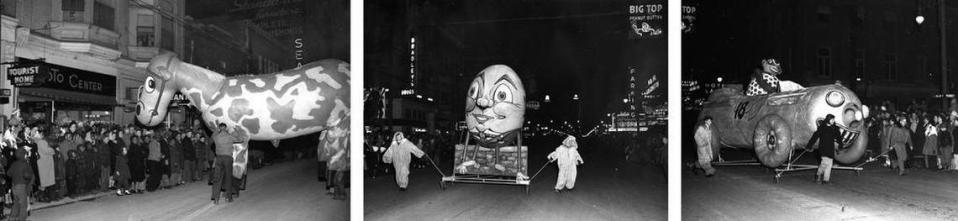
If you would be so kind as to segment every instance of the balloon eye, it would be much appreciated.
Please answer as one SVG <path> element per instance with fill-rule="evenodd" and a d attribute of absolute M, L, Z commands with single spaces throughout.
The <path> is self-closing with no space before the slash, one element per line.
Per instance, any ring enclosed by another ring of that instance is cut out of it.
<path fill-rule="evenodd" d="M 155 89 L 155 81 L 153 77 L 148 77 L 145 82 L 145 91 L 148 93 L 152 93 Z"/>
<path fill-rule="evenodd" d="M 513 102 L 513 93 L 511 89 L 507 86 L 503 85 L 500 85 L 496 88 L 495 93 L 495 99 L 494 97 L 495 102 Z"/>
<path fill-rule="evenodd" d="M 473 82 L 468 92 L 468 96 L 474 99 L 478 99 L 479 95 L 478 97 L 479 83 L 477 82 Z"/>

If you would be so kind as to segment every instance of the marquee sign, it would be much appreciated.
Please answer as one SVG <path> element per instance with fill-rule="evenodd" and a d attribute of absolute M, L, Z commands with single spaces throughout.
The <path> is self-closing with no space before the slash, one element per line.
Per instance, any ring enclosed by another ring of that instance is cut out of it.
<path fill-rule="evenodd" d="M 116 78 L 112 76 L 97 73 L 48 63 L 35 63 L 7 69 L 8 78 L 15 87 L 40 87 L 100 95 L 111 96 L 116 96 Z"/>
<path fill-rule="evenodd" d="M 8 68 L 8 79 L 10 79 L 12 84 L 17 87 L 27 87 L 36 85 L 41 84 L 46 80 L 47 75 L 40 73 L 47 73 L 48 71 L 47 66 L 39 64 L 31 64 Z"/>
<path fill-rule="evenodd" d="M 629 39 L 654 39 L 664 37 L 666 24 L 666 5 L 665 1 L 659 0 L 630 0 L 628 4 L 628 16 L 630 24 Z"/>

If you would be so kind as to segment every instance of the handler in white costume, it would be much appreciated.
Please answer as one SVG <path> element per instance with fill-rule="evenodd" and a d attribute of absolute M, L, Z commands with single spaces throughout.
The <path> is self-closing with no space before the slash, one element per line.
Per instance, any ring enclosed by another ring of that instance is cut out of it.
<path fill-rule="evenodd" d="M 585 163 L 584 162 L 577 150 L 577 144 L 574 136 L 568 136 L 557 149 L 548 155 L 548 159 L 558 161 L 558 165 L 559 171 L 555 191 L 559 192 L 565 189 L 572 190 L 574 187 L 577 171 L 576 165 Z"/>
<path fill-rule="evenodd" d="M 393 141 L 384 154 L 382 160 L 386 163 L 391 163 L 394 165 L 396 181 L 401 191 L 405 191 L 408 184 L 409 166 L 411 159 L 411 155 L 421 158 L 425 153 L 417 147 L 411 142 L 407 140 L 401 132 L 396 132 Z"/>

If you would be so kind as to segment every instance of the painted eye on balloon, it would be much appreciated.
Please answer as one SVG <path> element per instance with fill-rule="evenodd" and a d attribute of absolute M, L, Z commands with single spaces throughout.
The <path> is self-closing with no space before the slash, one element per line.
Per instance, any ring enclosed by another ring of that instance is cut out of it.
<path fill-rule="evenodd" d="M 467 95 L 471 98 L 474 99 L 478 99 L 479 97 L 480 84 L 478 81 L 474 81 L 471 85 L 470 87 Z"/>
<path fill-rule="evenodd" d="M 509 87 L 505 85 L 499 85 L 494 92 L 494 101 L 497 102 L 513 102 L 513 90 Z"/>
<path fill-rule="evenodd" d="M 148 76 L 144 83 L 144 87 L 147 93 L 152 93 L 155 89 L 156 84 L 155 80 L 152 76 Z"/>

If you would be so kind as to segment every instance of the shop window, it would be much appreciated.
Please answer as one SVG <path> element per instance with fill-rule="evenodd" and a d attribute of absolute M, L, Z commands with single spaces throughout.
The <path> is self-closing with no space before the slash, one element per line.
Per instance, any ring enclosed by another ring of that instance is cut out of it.
<path fill-rule="evenodd" d="M 62 2 L 63 22 L 83 22 L 84 12 L 84 0 L 63 0 Z"/>
<path fill-rule="evenodd" d="M 124 99 L 126 100 L 135 101 L 138 99 L 139 91 L 139 87 L 127 87 L 125 93 L 125 95 Z"/>
<path fill-rule="evenodd" d="M 112 4 L 112 0 L 98 0 L 94 2 L 94 8 L 93 12 L 94 17 L 93 24 L 106 29 L 110 30 L 114 30 L 115 19 L 115 10 Z"/>
<path fill-rule="evenodd" d="M 137 18 L 136 37 L 137 41 L 136 42 L 137 46 L 146 47 L 151 47 L 155 46 L 155 27 L 154 16 L 151 12 L 147 14 L 138 14 Z"/>

